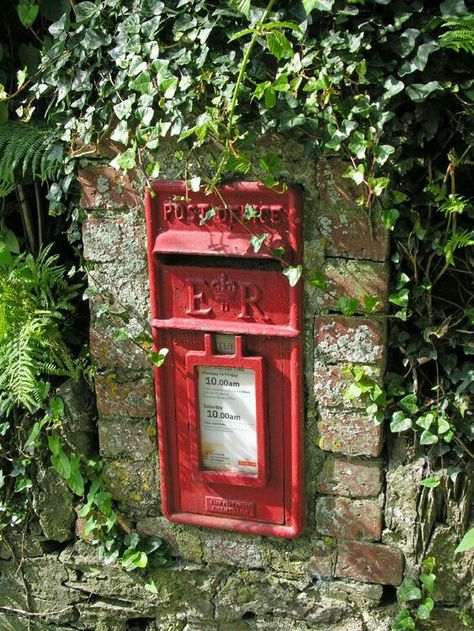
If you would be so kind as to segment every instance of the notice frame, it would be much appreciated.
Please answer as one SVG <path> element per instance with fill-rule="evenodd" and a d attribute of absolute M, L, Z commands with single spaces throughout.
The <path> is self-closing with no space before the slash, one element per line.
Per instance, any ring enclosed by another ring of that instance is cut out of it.
<path fill-rule="evenodd" d="M 211 483 L 253 487 L 264 487 L 268 481 L 267 446 L 264 389 L 264 359 L 260 357 L 249 357 L 243 355 L 243 347 L 242 336 L 236 334 L 235 341 L 235 353 L 227 355 L 213 353 L 213 342 L 211 334 L 204 334 L 205 351 L 189 351 L 186 355 L 186 368 L 188 387 L 188 404 L 190 439 L 191 468 L 193 477 L 198 480 Z M 250 472 L 250 467 L 239 472 L 212 469 L 204 466 L 206 455 L 202 452 L 201 429 L 201 418 L 200 413 L 204 408 L 206 394 L 201 387 L 202 402 L 199 395 L 200 390 L 199 379 L 207 374 L 212 374 L 213 368 L 216 375 L 219 370 L 228 370 L 229 375 L 239 371 L 252 371 L 254 375 L 255 401 L 256 458 L 257 468 L 256 473 Z"/>

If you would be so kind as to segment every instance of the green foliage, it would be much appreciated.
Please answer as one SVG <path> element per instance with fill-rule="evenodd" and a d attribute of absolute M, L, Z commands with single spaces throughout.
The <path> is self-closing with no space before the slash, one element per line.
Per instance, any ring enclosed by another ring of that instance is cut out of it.
<path fill-rule="evenodd" d="M 58 264 L 58 255 L 50 255 L 51 247 L 45 248 L 36 259 L 31 255 L 18 255 L 18 243 L 8 232 L 0 240 L 0 404 L 3 414 L 9 414 L 15 406 L 23 406 L 31 412 L 37 411 L 43 404 L 49 390 L 44 376 L 77 377 L 78 370 L 63 339 L 64 320 L 74 308 L 74 300 L 78 293 L 78 285 L 71 284 L 66 277 L 65 268 Z"/>
<path fill-rule="evenodd" d="M 440 36 L 440 44 L 445 47 L 453 49 L 457 52 L 464 51 L 474 55 L 474 15 L 468 14 L 449 18 L 444 20 L 443 27 L 448 30 Z"/>
<path fill-rule="evenodd" d="M 457 547 L 455 553 L 465 552 L 474 548 L 474 528 L 471 528 L 465 535 Z"/>
<path fill-rule="evenodd" d="M 430 619 L 432 610 L 435 604 L 433 598 L 435 590 L 436 576 L 434 573 L 435 561 L 433 557 L 427 557 L 422 564 L 422 569 L 417 581 L 410 579 L 405 579 L 399 589 L 398 596 L 400 601 L 404 606 L 396 617 L 392 625 L 392 630 L 415 631 L 420 628 L 419 623 Z"/>
<path fill-rule="evenodd" d="M 58 144 L 59 132 L 53 129 L 42 129 L 31 124 L 9 122 L 0 126 L 0 191 L 7 195 L 15 182 L 28 182 L 36 178 L 41 179 L 55 180 L 63 170 L 63 156 L 62 147 Z"/>

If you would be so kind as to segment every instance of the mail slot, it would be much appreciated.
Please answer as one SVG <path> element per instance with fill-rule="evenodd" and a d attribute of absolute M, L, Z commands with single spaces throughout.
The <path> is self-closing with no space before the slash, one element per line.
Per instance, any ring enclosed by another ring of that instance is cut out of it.
<path fill-rule="evenodd" d="M 168 519 L 180 523 L 281 537 L 295 538 L 302 530 L 304 513 L 302 462 L 302 282 L 292 288 L 282 271 L 286 265 L 297 266 L 302 258 L 302 200 L 297 188 L 278 193 L 257 183 L 246 182 L 222 186 L 215 194 L 189 192 L 184 182 L 155 182 L 146 197 L 148 249 L 153 333 L 155 349 L 169 348 L 165 364 L 155 372 L 163 511 Z M 266 233 L 265 244 L 256 253 L 249 239 Z"/>

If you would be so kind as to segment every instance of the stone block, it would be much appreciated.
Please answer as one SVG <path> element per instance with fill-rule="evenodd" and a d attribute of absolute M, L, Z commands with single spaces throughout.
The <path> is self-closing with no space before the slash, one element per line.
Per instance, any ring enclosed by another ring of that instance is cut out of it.
<path fill-rule="evenodd" d="M 315 578 L 332 577 L 336 556 L 336 545 L 334 540 L 328 537 L 323 541 L 317 542 L 315 546 L 313 554 L 308 564 L 308 573 Z"/>
<path fill-rule="evenodd" d="M 122 415 L 115 417 L 109 417 L 102 415 L 100 419 L 99 428 L 99 437 L 100 451 L 103 456 L 109 458 L 113 458 L 123 455 L 130 459 L 140 460 L 147 457 L 157 451 L 156 436 L 156 418 L 135 420 L 126 418 Z"/>
<path fill-rule="evenodd" d="M 320 406 L 327 407 L 336 407 L 339 409 L 365 409 L 366 405 L 362 400 L 356 399 L 347 400 L 344 396 L 345 393 L 354 380 L 350 373 L 351 364 L 327 365 L 317 361 L 315 362 L 314 375 L 314 392 L 316 401 Z M 380 368 L 376 366 L 364 365 L 358 365 L 364 372 L 381 385 L 382 380 L 382 372 Z"/>
<path fill-rule="evenodd" d="M 332 455 L 327 457 L 319 474 L 316 484 L 316 489 L 320 494 L 347 496 L 352 497 L 373 497 L 378 495 L 382 489 L 382 463 L 380 459 L 368 460 L 357 458 L 342 458 Z"/>
<path fill-rule="evenodd" d="M 80 170 L 78 174 L 78 178 L 81 188 L 82 194 L 80 202 L 81 207 L 87 209 L 94 209 L 134 207 L 141 201 L 138 193 L 133 186 L 132 182 L 129 175 L 123 171 L 116 171 L 113 167 L 107 166 L 90 166 L 85 169 Z"/>
<path fill-rule="evenodd" d="M 252 569 L 264 567 L 262 555 L 261 539 L 250 535 L 243 535 L 230 532 L 224 532 L 216 530 L 209 533 L 203 540 L 203 560 L 210 563 L 224 564 Z"/>
<path fill-rule="evenodd" d="M 366 313 L 365 297 L 377 297 L 379 301 L 373 312 L 385 312 L 388 308 L 389 266 L 385 263 L 339 258 L 328 258 L 323 266 L 324 277 L 328 284 L 328 289 L 323 291 L 314 287 L 314 302 L 318 308 L 334 311 L 341 311 L 340 298 L 356 299 L 360 302 L 356 312 L 361 313 Z"/>
<path fill-rule="evenodd" d="M 376 363 L 383 363 L 385 359 L 386 343 L 386 324 L 372 318 L 333 316 L 315 317 L 314 329 L 315 339 L 315 357 L 316 363 L 333 364 L 343 362 L 354 362 L 371 364 Z"/>
<path fill-rule="evenodd" d="M 66 483 L 52 467 L 39 471 L 38 478 L 41 490 L 36 498 L 36 510 L 39 517 L 39 521 L 46 539 L 60 542 L 64 542 L 73 538 L 73 529 L 76 515 L 73 506 L 73 494 L 68 487 Z"/>
<path fill-rule="evenodd" d="M 362 412 L 358 413 L 350 413 L 331 409 L 319 408 L 320 416 L 317 422 L 318 437 L 318 444 L 321 449 L 339 453 L 349 456 L 378 456 L 382 448 L 382 425 L 376 422 Z"/>
<path fill-rule="evenodd" d="M 108 368 L 112 368 L 136 370 L 152 370 L 152 365 L 147 356 L 147 351 L 152 349 L 140 350 L 135 343 L 129 340 L 125 340 L 117 341 L 114 334 L 117 330 L 117 323 L 112 320 L 106 313 L 99 318 L 92 318 L 89 335 L 90 347 L 90 351 L 95 365 L 99 370 Z M 140 326 L 134 324 L 133 319 L 128 325 L 123 324 L 123 328 L 135 336 L 140 331 Z M 91 304 L 92 310 L 94 310 L 95 300 L 91 298 Z"/>
<path fill-rule="evenodd" d="M 382 530 L 382 504 L 380 500 L 355 500 L 343 497 L 320 497 L 316 503 L 316 529 L 323 534 L 346 539 L 353 539 L 369 541 L 375 541 L 380 539 Z"/>
<path fill-rule="evenodd" d="M 120 509 L 128 518 L 135 519 L 158 514 L 160 509 L 160 489 L 158 473 L 158 461 L 156 455 L 140 461 L 127 459 L 123 457 L 119 460 L 106 461 L 102 471 L 102 477 L 106 488 L 120 504 Z"/>
<path fill-rule="evenodd" d="M 400 550 L 379 544 L 348 541 L 340 544 L 338 551 L 338 558 L 336 566 L 336 576 L 343 578 L 349 578 L 369 583 L 388 584 L 396 586 L 401 583 L 403 572 L 403 556 Z"/>
<path fill-rule="evenodd" d="M 153 384 L 153 375 L 150 370 L 150 374 L 142 373 L 140 377 L 133 381 L 124 381 L 118 377 L 116 373 L 112 372 L 97 373 L 95 377 L 95 383 L 97 399 L 97 407 L 99 414 L 109 417 L 119 416 L 133 418 L 155 417 L 155 404 Z"/>
<path fill-rule="evenodd" d="M 121 262 L 128 262 L 136 266 L 146 264 L 146 233 L 144 215 L 132 210 L 128 210 L 120 213 L 106 212 L 102 214 L 92 214 L 88 215 L 82 225 L 84 248 L 84 256 L 87 261 L 99 263 L 111 263 L 115 265 L 115 273 L 119 274 L 121 270 Z"/>
<path fill-rule="evenodd" d="M 389 250 L 389 233 L 385 228 L 379 214 L 374 210 L 370 212 L 362 206 L 357 204 L 357 200 L 363 195 L 363 188 L 358 186 L 350 179 L 342 177 L 350 163 L 335 159 L 320 162 L 318 166 L 316 176 L 320 201 L 320 208 L 318 214 L 318 223 L 319 231 L 326 240 L 326 255 L 366 259 L 376 261 L 383 261 L 388 258 Z"/>

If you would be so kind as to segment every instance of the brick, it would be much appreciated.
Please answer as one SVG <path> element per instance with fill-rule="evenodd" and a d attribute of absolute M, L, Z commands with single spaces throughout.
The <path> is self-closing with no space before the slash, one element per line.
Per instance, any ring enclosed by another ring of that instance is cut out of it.
<path fill-rule="evenodd" d="M 374 319 L 359 317 L 327 316 L 315 317 L 315 358 L 317 363 L 333 364 L 342 362 L 383 363 L 385 359 L 386 343 L 386 325 Z"/>
<path fill-rule="evenodd" d="M 378 456 L 382 448 L 382 425 L 374 421 L 363 413 L 351 413 L 329 409 L 319 408 L 320 417 L 317 423 L 318 437 L 318 444 L 321 449 L 344 454 L 350 456 Z"/>
<path fill-rule="evenodd" d="M 146 239 L 146 234 L 144 218 L 132 210 L 117 214 L 108 212 L 101 215 L 88 215 L 82 225 L 85 259 L 90 262 L 110 263 L 113 267 L 113 277 L 121 273 L 121 265 L 128 265 L 126 272 L 140 271 L 147 266 Z"/>
<path fill-rule="evenodd" d="M 154 397 L 152 372 L 150 369 L 150 374 L 133 381 L 120 382 L 115 374 L 111 372 L 107 373 L 97 373 L 95 377 L 95 381 L 97 400 L 97 407 L 99 414 L 107 416 L 120 416 L 132 418 L 143 418 L 155 416 L 155 401 Z"/>
<path fill-rule="evenodd" d="M 320 497 L 316 503 L 316 528 L 320 533 L 340 538 L 372 541 L 380 539 L 382 530 L 382 506 L 380 500 L 355 500 L 343 497 Z"/>
<path fill-rule="evenodd" d="M 363 314 L 366 310 L 364 300 L 366 296 L 376 296 L 379 302 L 374 312 L 385 312 L 388 308 L 389 268 L 387 264 L 383 263 L 340 258 L 327 259 L 323 267 L 324 277 L 329 286 L 327 291 L 315 290 L 318 297 L 316 301 L 319 308 L 340 312 L 341 308 L 338 302 L 340 298 L 358 299 L 359 303 L 358 312 Z"/>
<path fill-rule="evenodd" d="M 402 582 L 403 566 L 404 562 L 402 553 L 399 549 L 377 544 L 350 541 L 339 544 L 336 576 L 343 578 L 349 578 L 365 582 L 383 584 L 398 585 Z"/>
<path fill-rule="evenodd" d="M 78 178 L 82 193 L 80 203 L 81 207 L 85 209 L 102 209 L 111 208 L 134 207 L 138 205 L 140 201 L 139 195 L 133 186 L 130 176 L 122 171 L 118 171 L 109 166 L 91 166 L 78 172 Z"/>
<path fill-rule="evenodd" d="M 329 408 L 335 407 L 348 410 L 353 409 L 365 409 L 366 405 L 362 400 L 358 399 L 347 400 L 343 395 L 354 381 L 354 380 L 348 371 L 352 364 L 334 365 L 327 365 L 316 362 L 314 373 L 314 393 L 317 403 L 321 406 Z M 383 382 L 380 368 L 368 365 L 358 365 L 358 367 L 363 369 L 368 375 L 379 383 Z"/>
<path fill-rule="evenodd" d="M 343 173 L 347 170 L 349 163 L 335 159 L 321 162 L 318 167 L 316 175 L 321 206 L 319 210 L 317 219 L 319 230 L 326 241 L 326 255 L 366 259 L 376 261 L 383 261 L 388 258 L 389 250 L 389 235 L 383 224 L 380 215 L 374 209 L 370 215 L 364 207 L 356 203 L 363 193 L 362 187 L 358 187 L 352 180 L 342 177 Z"/>
<path fill-rule="evenodd" d="M 382 489 L 382 461 L 378 459 L 368 460 L 353 458 L 352 459 L 336 457 L 331 455 L 327 457 L 319 474 L 316 484 L 316 490 L 320 493 L 330 495 L 337 495 L 353 497 L 373 497 L 379 494 Z"/>

